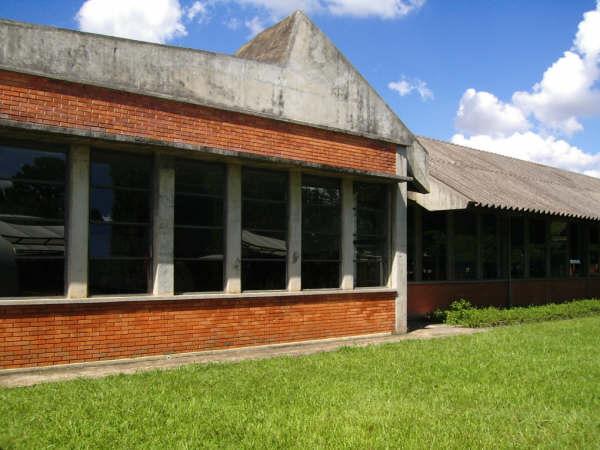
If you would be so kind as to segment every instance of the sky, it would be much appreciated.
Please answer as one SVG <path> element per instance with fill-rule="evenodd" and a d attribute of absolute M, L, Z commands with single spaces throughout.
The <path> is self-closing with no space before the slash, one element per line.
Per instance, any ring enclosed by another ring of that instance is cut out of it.
<path fill-rule="evenodd" d="M 259 32 L 297 9 L 302 9 L 348 58 L 414 133 L 600 177 L 600 0 L 214 0 L 22 0 L 0 2 L 0 17 L 10 19 L 230 54 Z"/>

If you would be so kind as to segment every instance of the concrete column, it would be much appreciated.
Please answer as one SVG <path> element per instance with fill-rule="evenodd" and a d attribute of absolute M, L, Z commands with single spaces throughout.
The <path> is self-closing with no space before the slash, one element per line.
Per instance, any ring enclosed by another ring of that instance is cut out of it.
<path fill-rule="evenodd" d="M 153 218 L 153 295 L 174 295 L 174 215 L 175 193 L 175 171 L 173 158 L 159 154 L 155 156 L 154 173 Z"/>
<path fill-rule="evenodd" d="M 356 213 L 354 197 L 353 180 L 349 178 L 342 179 L 342 238 L 341 289 L 353 289 L 356 268 L 355 263 L 355 247 L 354 243 L 356 231 Z"/>
<path fill-rule="evenodd" d="M 392 186 L 392 199 L 393 203 L 392 214 L 392 231 L 393 255 L 390 274 L 390 286 L 396 290 L 395 321 L 395 333 L 406 333 L 408 328 L 407 325 L 407 183 L 397 183 Z M 397 174 L 403 176 L 407 176 L 407 148 L 400 146 L 397 148 L 396 163 Z"/>
<path fill-rule="evenodd" d="M 227 170 L 226 217 L 226 239 L 225 262 L 225 292 L 230 293 L 241 293 L 241 262 L 242 240 L 242 175 L 241 166 L 236 164 L 229 164 Z"/>
<path fill-rule="evenodd" d="M 302 218 L 302 196 L 301 173 L 298 171 L 291 171 L 289 178 L 289 211 L 288 234 L 288 255 L 287 253 L 288 280 L 287 287 L 289 291 L 301 291 L 301 272 Z"/>
<path fill-rule="evenodd" d="M 65 230 L 66 244 L 66 274 L 65 281 L 67 298 L 85 298 L 88 294 L 88 251 L 89 229 L 89 194 L 90 172 L 90 150 L 88 146 L 82 145 L 71 145 L 68 161 L 68 183 L 67 218 Z"/>
<path fill-rule="evenodd" d="M 414 257 L 415 263 L 415 281 L 422 281 L 423 271 L 423 227 L 422 223 L 423 217 L 422 215 L 423 211 L 421 207 L 417 205 L 414 209 L 415 213 L 414 216 L 415 240 L 414 245 L 415 253 Z"/>

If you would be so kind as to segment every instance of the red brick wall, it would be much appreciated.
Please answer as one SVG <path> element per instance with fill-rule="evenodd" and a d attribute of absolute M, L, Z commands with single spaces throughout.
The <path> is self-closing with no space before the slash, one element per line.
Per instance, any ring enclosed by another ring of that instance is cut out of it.
<path fill-rule="evenodd" d="M 408 284 L 408 317 L 416 317 L 423 316 L 439 308 L 445 308 L 454 301 L 462 298 L 466 299 L 479 306 L 506 306 L 507 302 L 508 289 L 507 280 L 463 283 L 459 282 L 413 283 Z M 580 278 L 573 279 L 525 280 L 512 280 L 512 304 L 516 306 L 523 306 L 585 298 L 600 297 L 600 280 Z"/>
<path fill-rule="evenodd" d="M 14 368 L 196 351 L 288 342 L 394 331 L 394 293 L 356 293 L 335 295 L 204 300 L 186 300 L 34 306 L 0 306 L 0 368 Z"/>
<path fill-rule="evenodd" d="M 225 111 L 100 88 L 10 72 L 0 70 L 0 118 L 16 121 L 100 132 L 172 142 L 206 146 L 348 168 L 395 174 L 395 149 L 393 145 L 364 138 Z"/>

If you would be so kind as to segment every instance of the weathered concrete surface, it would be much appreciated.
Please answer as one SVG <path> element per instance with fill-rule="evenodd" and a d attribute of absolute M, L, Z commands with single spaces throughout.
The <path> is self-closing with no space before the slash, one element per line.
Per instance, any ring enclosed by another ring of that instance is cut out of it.
<path fill-rule="evenodd" d="M 429 211 L 457 210 L 466 209 L 469 205 L 470 199 L 446 184 L 433 177 L 429 177 L 429 194 L 424 194 L 417 192 L 408 192 L 408 198 L 412 200 Z"/>
<path fill-rule="evenodd" d="M 81 378 L 100 378 L 112 375 L 125 374 L 155 370 L 171 369 L 190 364 L 198 364 L 220 362 L 235 362 L 245 360 L 258 360 L 281 356 L 299 356 L 338 350 L 342 347 L 361 347 L 399 342 L 405 340 L 441 338 L 478 333 L 487 330 L 455 327 L 444 325 L 428 325 L 402 335 L 394 335 L 384 334 L 293 343 L 228 350 L 211 351 L 155 357 L 128 359 L 91 363 L 74 364 L 41 368 L 0 370 L 0 386 L 9 387 L 29 386 L 42 383 L 64 381 Z"/>
<path fill-rule="evenodd" d="M 153 220 L 153 295 L 174 295 L 174 217 L 175 195 L 175 170 L 173 158 L 157 153 L 154 166 L 155 173 Z"/>
<path fill-rule="evenodd" d="M 37 75 L 235 111 L 359 135 L 407 146 L 415 153 L 409 160 L 416 166 L 410 170 L 417 178 L 415 186 L 427 187 L 427 166 L 423 165 L 425 150 L 418 145 L 412 146 L 415 137 L 374 90 L 321 31 L 302 12 L 297 12 L 241 48 L 239 57 L 141 42 L 118 38 L 8 21 L 0 21 L 0 69 Z"/>

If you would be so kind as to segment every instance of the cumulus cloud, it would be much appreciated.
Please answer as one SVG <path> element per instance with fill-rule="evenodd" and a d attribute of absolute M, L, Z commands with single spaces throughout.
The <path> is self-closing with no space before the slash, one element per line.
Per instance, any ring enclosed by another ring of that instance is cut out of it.
<path fill-rule="evenodd" d="M 345 15 L 359 17 L 378 17 L 386 19 L 393 19 L 402 17 L 424 6 L 425 0 L 326 0 L 327 9 L 334 15 Z"/>
<path fill-rule="evenodd" d="M 529 129 L 531 125 L 521 110 L 514 106 L 500 101 L 497 97 L 490 93 L 482 91 L 477 91 L 471 88 L 464 93 L 460 101 L 455 123 L 456 127 L 461 131 L 471 134 L 479 134 L 502 135 L 518 131 L 523 131 Z"/>
<path fill-rule="evenodd" d="M 250 38 L 253 37 L 264 30 L 267 26 L 263 20 L 257 16 L 254 16 L 253 18 L 244 22 L 245 25 L 248 29 L 250 33 L 249 36 Z"/>
<path fill-rule="evenodd" d="M 86 0 L 77 13 L 76 17 L 80 30 L 152 42 L 162 43 L 187 34 L 186 28 L 182 22 L 183 10 L 178 0 L 147 0 L 143 1 L 133 0 Z"/>
<path fill-rule="evenodd" d="M 486 135 L 476 135 L 467 137 L 462 134 L 455 134 L 452 138 L 453 143 L 504 155 L 561 168 L 572 171 L 584 173 L 593 176 L 600 174 L 600 155 L 590 154 L 581 149 L 553 136 L 543 136 L 530 130 L 525 132 L 517 132 L 507 136 L 497 137 Z"/>
<path fill-rule="evenodd" d="M 393 82 L 388 83 L 388 88 L 396 92 L 401 96 L 405 96 L 410 94 L 414 92 L 418 93 L 422 101 L 432 100 L 435 97 L 432 91 L 427 85 L 427 83 L 419 79 L 410 80 L 403 76 L 400 80 Z"/>
<path fill-rule="evenodd" d="M 186 15 L 189 20 L 194 20 L 197 16 L 199 22 L 203 22 L 206 18 L 208 13 L 207 6 L 203 3 L 199 1 L 195 1 L 186 11 Z"/>
<path fill-rule="evenodd" d="M 600 175 L 600 156 L 589 153 L 552 134 L 567 136 L 584 130 L 580 118 L 600 116 L 600 90 L 597 85 L 600 80 L 600 0 L 598 0 L 595 10 L 585 13 L 573 41 L 573 46 L 544 71 L 541 81 L 535 84 L 530 91 L 518 91 L 513 94 L 510 102 L 504 102 L 491 93 L 469 89 L 462 95 L 456 117 L 455 126 L 461 133 L 452 137 L 453 142 L 494 152 L 580 172 L 595 176 Z"/>

